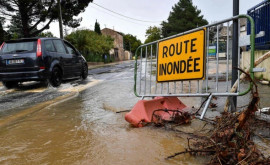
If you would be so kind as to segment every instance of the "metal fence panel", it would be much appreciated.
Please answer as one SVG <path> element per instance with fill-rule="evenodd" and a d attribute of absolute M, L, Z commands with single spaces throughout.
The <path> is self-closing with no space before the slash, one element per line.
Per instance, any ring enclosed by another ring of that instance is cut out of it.
<path fill-rule="evenodd" d="M 191 97 L 209 97 L 210 100 L 214 96 L 237 96 L 247 94 L 253 85 L 251 83 L 247 89 L 240 86 L 240 79 L 237 80 L 238 88 L 236 93 L 232 93 L 229 91 L 231 84 L 231 73 L 232 69 L 231 56 L 228 55 L 231 54 L 230 43 L 233 34 L 230 31 L 234 19 L 246 18 L 250 21 L 252 26 L 250 39 L 251 41 L 251 59 L 250 68 L 253 69 L 254 65 L 254 45 L 255 33 L 253 20 L 250 16 L 244 15 L 240 15 L 216 23 L 198 28 L 157 41 L 140 46 L 136 51 L 135 60 L 136 58 L 134 78 L 135 82 L 134 87 L 134 92 L 136 96 L 144 98 L 145 97 L 168 96 L 175 96 L 180 97 L 184 96 Z M 188 80 L 168 82 L 157 82 L 157 66 L 158 48 L 159 42 L 197 31 L 202 29 L 206 29 L 206 41 L 205 48 L 206 54 L 205 61 L 206 61 L 205 68 L 205 75 L 203 80 Z M 209 46 L 214 40 L 216 41 L 217 49 L 215 58 L 208 56 L 208 50 Z M 219 42 L 222 41 L 226 44 L 225 52 L 219 52 Z M 238 68 L 240 68 L 240 46 L 238 49 Z M 217 32 L 212 39 L 212 32 Z M 254 78 L 254 73 L 250 72 L 252 78 Z M 238 71 L 238 79 L 240 76 L 240 71 Z M 225 31 L 227 33 L 221 33 L 221 31 Z"/>
<path fill-rule="evenodd" d="M 264 50 L 266 49 L 270 49 L 270 8 L 270 1 L 266 0 L 262 2 L 248 10 L 247 13 L 249 15 L 254 19 L 255 23 L 255 33 L 257 34 L 262 31 L 266 32 L 265 33 L 265 35 L 261 37 L 259 37 L 255 39 L 255 48 L 258 49 Z M 251 34 L 251 29 L 250 24 L 248 21 L 247 28 L 247 33 L 248 35 Z"/>

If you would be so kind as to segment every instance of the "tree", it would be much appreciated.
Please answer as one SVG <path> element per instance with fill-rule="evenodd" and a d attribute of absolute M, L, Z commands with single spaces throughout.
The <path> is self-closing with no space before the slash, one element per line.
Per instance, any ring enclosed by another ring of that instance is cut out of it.
<path fill-rule="evenodd" d="M 135 54 L 137 48 L 142 44 L 140 40 L 138 39 L 137 38 L 137 37 L 130 34 L 121 34 L 123 35 L 124 45 L 124 49 L 127 50 L 131 50 L 132 53 Z"/>
<path fill-rule="evenodd" d="M 0 17 L 0 46 L 2 43 L 3 42 L 5 41 L 5 32 L 3 28 L 4 20 L 4 19 Z"/>
<path fill-rule="evenodd" d="M 0 46 L 2 43 L 3 42 L 5 41 L 5 32 L 2 25 L 1 20 L 0 23 Z"/>
<path fill-rule="evenodd" d="M 45 32 L 43 32 L 38 35 L 40 37 L 56 37 L 49 31 Z"/>
<path fill-rule="evenodd" d="M 0 14 L 11 19 L 20 19 L 21 30 L 23 37 L 31 37 L 36 36 L 44 30 L 49 28 L 50 23 L 58 19 L 58 8 L 56 0 L 0 0 Z M 66 0 L 61 4 L 62 10 L 63 24 L 74 28 L 80 25 L 81 18 L 75 19 L 73 17 L 78 15 L 85 10 L 89 3 L 94 0 Z M 39 30 L 38 27 L 42 27 Z"/>
<path fill-rule="evenodd" d="M 9 25 L 7 26 L 8 30 L 8 32 L 11 36 L 12 39 L 16 39 L 21 38 L 23 37 L 23 33 L 22 22 L 19 14 L 17 13 L 16 15 L 12 16 L 12 18 Z"/>
<path fill-rule="evenodd" d="M 101 35 L 101 32 L 100 25 L 97 21 L 96 19 L 95 25 L 95 29 L 94 30 L 97 34 Z"/>
<path fill-rule="evenodd" d="M 213 26 L 209 28 L 209 41 L 210 43 L 214 43 L 215 39 L 216 41 L 217 31 L 217 26 Z M 218 32 L 220 33 L 223 27 L 223 24 L 222 24 L 218 26 Z"/>
<path fill-rule="evenodd" d="M 161 39 L 161 33 L 162 35 L 161 29 L 155 26 L 151 27 L 151 26 L 146 30 L 146 34 L 145 36 L 147 37 L 145 41 L 145 44 L 148 43 Z"/>
<path fill-rule="evenodd" d="M 162 22 L 162 33 L 163 37 L 166 37 L 174 35 L 183 32 L 208 24 L 208 21 L 203 18 L 203 15 L 200 15 L 201 11 L 195 6 L 193 6 L 192 0 L 179 0 L 179 2 L 173 7 L 167 20 Z"/>
<path fill-rule="evenodd" d="M 5 19 L 2 17 L 0 17 L 0 46 L 2 43 L 3 42 L 7 40 L 10 40 L 11 38 L 10 34 L 4 29 Z"/>
<path fill-rule="evenodd" d="M 79 51 L 83 53 L 83 54 L 89 62 L 90 61 L 89 58 L 91 56 L 95 56 L 102 60 L 102 55 L 107 54 L 109 54 L 109 50 L 113 48 L 113 42 L 114 40 L 110 37 L 108 36 L 98 35 L 96 32 L 86 29 L 83 30 L 78 30 L 66 36 L 65 39 L 75 46 Z"/>

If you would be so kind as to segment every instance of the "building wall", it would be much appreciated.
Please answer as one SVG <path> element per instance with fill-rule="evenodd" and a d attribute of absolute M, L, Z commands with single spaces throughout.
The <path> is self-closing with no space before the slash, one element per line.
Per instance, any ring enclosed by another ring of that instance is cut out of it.
<path fill-rule="evenodd" d="M 125 60 L 131 60 L 132 57 L 130 51 L 125 51 Z"/>
<path fill-rule="evenodd" d="M 259 65 L 258 64 L 257 68 L 265 68 L 266 70 L 266 72 L 263 72 L 255 73 L 255 77 L 258 78 L 262 78 L 266 80 L 270 81 L 270 67 L 269 62 L 270 64 L 270 58 L 268 58 Z M 243 52 L 242 57 L 241 63 L 241 67 L 244 69 L 246 69 L 250 67 L 250 51 L 245 51 L 247 52 Z M 255 61 L 264 54 L 268 52 L 270 50 L 264 51 L 266 50 L 263 50 L 259 51 L 255 51 Z"/>
<path fill-rule="evenodd" d="M 101 30 L 102 34 L 108 36 L 112 37 L 114 40 L 114 49 L 110 50 L 110 56 L 112 56 L 117 60 L 121 61 L 126 60 L 125 58 L 125 54 L 123 44 L 123 36 L 118 32 L 108 28 L 106 28 Z"/>

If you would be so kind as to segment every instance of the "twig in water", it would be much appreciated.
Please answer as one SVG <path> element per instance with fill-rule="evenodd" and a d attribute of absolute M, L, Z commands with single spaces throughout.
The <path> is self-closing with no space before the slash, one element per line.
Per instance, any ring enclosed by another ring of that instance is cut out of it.
<path fill-rule="evenodd" d="M 121 111 L 115 112 L 118 113 L 130 112 L 132 110 L 125 110 Z"/>

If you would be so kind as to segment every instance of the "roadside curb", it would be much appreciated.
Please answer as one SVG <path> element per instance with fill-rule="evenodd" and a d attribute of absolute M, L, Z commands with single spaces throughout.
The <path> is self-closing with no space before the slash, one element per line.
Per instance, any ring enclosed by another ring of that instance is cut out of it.
<path fill-rule="evenodd" d="M 103 63 L 105 64 L 94 64 L 94 66 L 92 62 L 88 62 L 88 68 L 89 70 L 99 68 L 108 66 L 112 66 L 124 63 L 133 61 L 135 60 L 129 60 L 125 61 L 119 61 L 111 63 L 106 63 L 108 64 Z"/>

